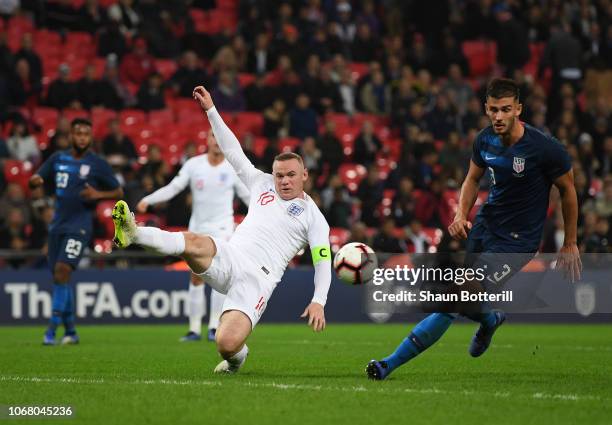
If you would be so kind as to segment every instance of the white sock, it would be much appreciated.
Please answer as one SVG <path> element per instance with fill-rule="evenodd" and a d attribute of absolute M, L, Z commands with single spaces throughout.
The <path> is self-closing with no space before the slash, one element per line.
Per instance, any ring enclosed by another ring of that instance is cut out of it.
<path fill-rule="evenodd" d="M 246 344 L 244 344 L 241 350 L 229 358 L 225 360 L 230 364 L 230 366 L 238 367 L 242 365 L 246 359 L 246 358 L 248 354 L 248 348 Z"/>
<path fill-rule="evenodd" d="M 189 294 L 187 306 L 187 313 L 189 317 L 190 331 L 201 335 L 201 329 L 202 317 L 205 315 L 206 305 L 204 288 L 203 284 L 197 286 L 190 282 L 189 289 Z"/>
<path fill-rule="evenodd" d="M 152 250 L 160 254 L 169 255 L 179 255 L 183 253 L 185 249 L 185 239 L 182 232 L 169 232 L 153 227 L 136 227 L 135 243 L 144 247 Z"/>
<path fill-rule="evenodd" d="M 213 289 L 211 291 L 211 296 L 210 311 L 208 327 L 210 329 L 217 329 L 219 325 L 219 320 L 222 313 L 224 300 L 225 300 L 225 295 L 222 294 Z"/>

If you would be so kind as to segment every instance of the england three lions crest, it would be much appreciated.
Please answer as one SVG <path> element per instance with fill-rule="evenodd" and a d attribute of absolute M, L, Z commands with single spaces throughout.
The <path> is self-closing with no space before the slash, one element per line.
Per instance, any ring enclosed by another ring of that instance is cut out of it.
<path fill-rule="evenodd" d="M 525 167 L 525 158 L 515 157 L 513 159 L 513 170 L 517 173 L 521 173 L 524 171 Z"/>

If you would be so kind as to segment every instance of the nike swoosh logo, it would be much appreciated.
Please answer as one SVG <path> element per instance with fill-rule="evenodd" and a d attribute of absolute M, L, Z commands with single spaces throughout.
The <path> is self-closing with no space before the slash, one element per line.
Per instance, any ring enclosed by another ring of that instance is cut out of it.
<path fill-rule="evenodd" d="M 496 158 L 496 156 L 491 156 L 485 155 L 485 160 L 492 160 Z"/>

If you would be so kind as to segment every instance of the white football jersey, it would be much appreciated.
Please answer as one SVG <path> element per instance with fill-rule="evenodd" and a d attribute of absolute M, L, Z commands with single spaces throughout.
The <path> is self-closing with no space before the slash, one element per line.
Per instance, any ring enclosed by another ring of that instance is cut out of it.
<path fill-rule="evenodd" d="M 192 212 L 189 225 L 189 230 L 197 233 L 214 234 L 225 234 L 232 232 L 234 224 L 233 213 L 233 202 L 235 192 L 248 206 L 249 196 L 249 191 L 238 178 L 232 166 L 225 160 L 214 166 L 210 164 L 207 153 L 191 158 L 183 165 L 175 178 L 166 186 L 142 199 L 149 204 L 154 204 L 167 201 L 178 194 L 189 185 L 192 193 Z"/>
<path fill-rule="evenodd" d="M 304 193 L 304 199 L 298 198 L 287 201 L 283 200 L 275 191 L 273 176 L 259 171 L 260 175 L 250 184 L 251 196 L 248 213 L 243 221 L 236 229 L 230 241 L 234 245 L 239 246 L 244 254 L 250 257 L 257 265 L 265 268 L 274 280 L 280 281 L 287 266 L 297 253 L 307 245 L 311 247 L 329 246 L 329 226 L 319 208 L 309 196 Z"/>

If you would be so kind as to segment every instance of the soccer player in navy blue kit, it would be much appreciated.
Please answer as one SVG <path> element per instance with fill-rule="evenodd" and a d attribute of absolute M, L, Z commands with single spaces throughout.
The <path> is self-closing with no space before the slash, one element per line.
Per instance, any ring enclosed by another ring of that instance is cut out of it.
<path fill-rule="evenodd" d="M 119 198 L 123 196 L 123 192 L 111 168 L 105 160 L 90 151 L 92 140 L 92 125 L 87 119 L 78 118 L 72 121 L 70 134 L 72 145 L 71 149 L 57 152 L 44 162 L 36 174 L 31 177 L 30 185 L 33 189 L 43 184 L 45 180 L 53 179 L 56 199 L 54 217 L 49 229 L 48 252 L 48 262 L 53 274 L 52 314 L 49 326 L 44 336 L 43 345 L 56 345 L 55 335 L 57 327 L 63 323 L 66 331 L 61 344 L 75 344 L 79 342 L 74 323 L 74 294 L 69 285 L 70 278 L 91 238 L 92 232 L 92 216 L 97 200 Z"/>
<path fill-rule="evenodd" d="M 564 242 L 556 265 L 563 269 L 572 281 L 579 280 L 582 267 L 577 246 L 577 228 L 578 206 L 570 158 L 564 146 L 555 139 L 518 120 L 523 106 L 519 101 L 519 88 L 513 80 L 498 78 L 488 84 L 485 111 L 492 124 L 480 132 L 475 140 L 468 173 L 462 186 L 457 214 L 449 227 L 449 234 L 456 239 L 467 239 L 466 250 L 468 258 L 480 253 L 482 258 L 504 257 L 504 270 L 494 278 L 500 284 L 506 282 L 534 256 L 539 247 L 549 202 L 550 189 L 553 184 L 560 190 L 565 233 Z M 443 335 L 458 314 L 434 313 L 421 320 L 391 355 L 379 361 L 373 360 L 366 366 L 366 374 L 371 379 L 383 380 L 395 369 L 430 347 Z M 469 350 L 471 356 L 478 357 L 486 351 L 496 330 L 506 320 L 503 311 L 483 309 L 479 312 L 461 313 L 467 317 L 478 322 L 480 326 L 473 338 Z M 490 174 L 491 184 L 487 202 L 482 206 L 473 225 L 467 218 L 477 198 L 479 182 L 487 169 Z M 488 276 L 494 276 L 493 271 L 501 263 L 486 263 Z"/>

